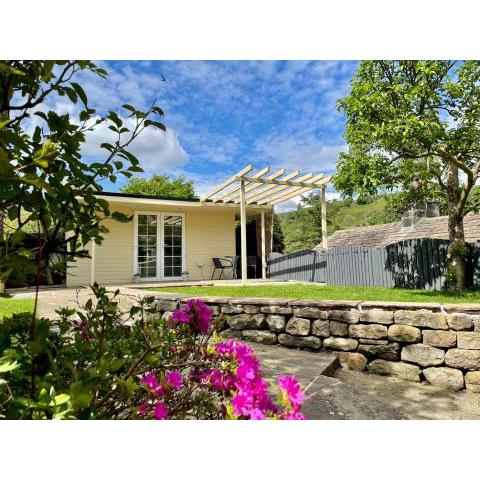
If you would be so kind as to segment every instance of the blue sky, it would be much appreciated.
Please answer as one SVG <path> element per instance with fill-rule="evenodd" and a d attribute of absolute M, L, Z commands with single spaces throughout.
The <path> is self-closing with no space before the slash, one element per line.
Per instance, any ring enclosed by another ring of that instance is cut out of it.
<path fill-rule="evenodd" d="M 250 162 L 259 168 L 269 165 L 274 168 L 300 169 L 304 171 L 332 173 L 339 153 L 345 146 L 343 136 L 345 117 L 336 108 L 336 101 L 348 93 L 349 82 L 357 66 L 357 62 L 335 61 L 108 61 L 98 63 L 109 71 L 107 81 L 83 73 L 82 82 L 93 107 L 102 112 L 112 109 L 117 111 L 124 102 L 139 107 L 147 107 L 155 97 L 165 113 L 164 121 L 168 133 L 152 130 L 144 134 L 131 149 L 139 158 L 147 176 L 154 173 L 182 174 L 195 182 L 197 193 L 202 194 Z M 97 148 L 111 133 L 102 127 L 89 135 L 84 154 L 93 159 L 102 152 Z M 295 208 L 298 199 L 282 205 L 282 210 Z M 121 184 L 105 184 L 105 189 L 116 191 Z M 330 186 L 326 193 L 333 198 L 336 194 Z"/>

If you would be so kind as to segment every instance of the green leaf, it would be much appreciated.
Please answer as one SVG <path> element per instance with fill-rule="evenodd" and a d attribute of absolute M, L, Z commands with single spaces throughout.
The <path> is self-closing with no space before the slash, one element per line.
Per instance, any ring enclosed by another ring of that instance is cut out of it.
<path fill-rule="evenodd" d="M 52 401 L 50 402 L 50 406 L 58 406 L 67 403 L 69 400 L 70 402 L 70 395 L 63 393 L 62 394 L 56 395 Z"/>
<path fill-rule="evenodd" d="M 83 89 L 79 84 L 75 82 L 71 82 L 71 84 L 78 96 L 81 100 L 84 105 L 87 106 L 87 101 L 88 103 L 87 97 Z"/>
<path fill-rule="evenodd" d="M 0 373 L 4 373 L 12 371 L 20 367 L 22 365 L 16 361 L 7 361 L 3 363 L 0 363 Z"/>

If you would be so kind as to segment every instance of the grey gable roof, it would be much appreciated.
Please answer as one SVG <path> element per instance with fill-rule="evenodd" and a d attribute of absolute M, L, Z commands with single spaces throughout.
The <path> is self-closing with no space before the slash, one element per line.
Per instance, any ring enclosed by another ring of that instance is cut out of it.
<path fill-rule="evenodd" d="M 371 226 L 351 228 L 334 232 L 328 239 L 328 248 L 344 245 L 360 245 L 373 247 L 377 247 L 415 238 L 423 238 L 448 239 L 448 216 L 440 216 L 442 217 L 424 218 L 416 222 L 414 230 L 410 232 L 401 232 L 401 222 L 396 222 Z M 465 238 L 467 242 L 475 242 L 480 239 L 480 214 L 469 214 L 464 217 L 464 222 Z M 314 248 L 321 249 L 321 243 Z"/>

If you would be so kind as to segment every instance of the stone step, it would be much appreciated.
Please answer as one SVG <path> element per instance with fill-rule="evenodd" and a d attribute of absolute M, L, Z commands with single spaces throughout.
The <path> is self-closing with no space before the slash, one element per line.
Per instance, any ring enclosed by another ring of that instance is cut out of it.
<path fill-rule="evenodd" d="M 266 377 L 279 374 L 288 375 L 295 375 L 302 384 L 307 384 L 320 375 L 325 375 L 329 376 L 333 375 L 339 366 L 337 357 L 334 353 L 328 352 L 313 352 L 288 348 L 278 345 L 267 345 L 242 341 L 252 347 L 255 351 L 262 364 L 262 369 Z"/>
<path fill-rule="evenodd" d="M 402 413 L 374 395 L 358 391 L 350 385 L 337 378 L 332 378 L 339 366 L 337 355 L 331 352 L 313 352 L 287 348 L 279 345 L 272 346 L 249 342 L 242 342 L 249 344 L 255 351 L 262 364 L 262 370 L 266 378 L 272 385 L 276 384 L 278 375 L 295 375 L 301 384 L 306 394 L 302 411 L 310 420 L 331 419 L 405 419 Z"/>

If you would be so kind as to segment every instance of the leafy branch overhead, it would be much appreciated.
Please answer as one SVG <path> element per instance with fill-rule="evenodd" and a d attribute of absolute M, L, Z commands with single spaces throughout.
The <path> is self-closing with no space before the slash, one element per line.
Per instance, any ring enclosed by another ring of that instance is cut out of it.
<path fill-rule="evenodd" d="M 146 111 L 127 104 L 123 105 L 118 112 L 112 111 L 102 115 L 89 105 L 88 98 L 77 77 L 79 72 L 89 72 L 107 80 L 107 72 L 90 61 L 0 61 L 0 206 L 2 226 L 8 225 L 1 246 L 0 270 L 3 279 L 15 268 L 15 256 L 27 261 L 33 256 L 60 254 L 71 260 L 78 256 L 89 255 L 84 246 L 92 240 L 100 244 L 107 229 L 100 222 L 109 216 L 121 222 L 130 220 L 124 215 L 112 211 L 107 201 L 95 198 L 102 190 L 101 181 L 107 179 L 115 183 L 120 176 L 127 178 L 142 170 L 139 160 L 130 150 L 130 146 L 146 128 L 166 129 L 160 118 L 165 114 L 155 101 Z M 115 134 L 113 142 L 100 144 L 105 155 L 89 164 L 81 155 L 88 134 L 97 128 L 102 123 Z M 41 243 L 33 249 L 19 250 L 24 226 L 34 225 L 41 234 Z M 54 98 L 65 97 L 79 113 L 74 117 L 68 114 L 61 114 L 49 108 Z"/>

